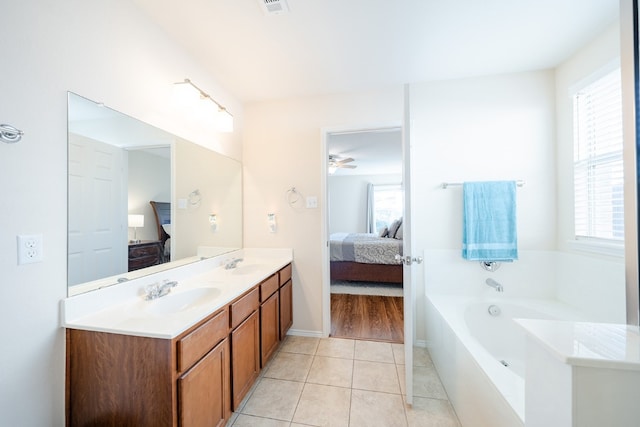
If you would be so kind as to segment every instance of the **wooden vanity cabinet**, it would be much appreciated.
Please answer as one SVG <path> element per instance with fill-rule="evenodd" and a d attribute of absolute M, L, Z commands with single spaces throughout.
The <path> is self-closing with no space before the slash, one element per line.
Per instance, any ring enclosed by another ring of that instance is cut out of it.
<path fill-rule="evenodd" d="M 292 266 L 289 264 L 279 271 L 279 306 L 280 340 L 283 340 L 293 323 L 293 297 L 292 293 L 293 289 L 292 284 Z"/>
<path fill-rule="evenodd" d="M 66 402 L 66 426 L 106 425 L 164 427 L 195 427 L 217 425 L 224 425 L 231 415 L 229 378 L 230 364 L 228 335 L 229 331 L 229 315 L 226 307 L 174 339 L 152 338 L 82 330 L 67 329 Z"/>
<path fill-rule="evenodd" d="M 232 392 L 232 409 L 236 410 L 260 373 L 260 328 L 258 311 L 259 303 L 259 289 L 257 286 L 231 304 L 231 350 L 232 380 L 231 384 Z"/>
<path fill-rule="evenodd" d="M 292 296 L 291 265 L 289 264 L 216 312 L 172 340 L 75 329 L 67 329 L 66 396 L 66 426 L 92 426 L 181 427 L 224 426 L 253 385 L 261 369 L 273 354 L 292 324 Z"/>
<path fill-rule="evenodd" d="M 261 353 L 261 368 L 265 366 L 271 356 L 277 348 L 280 342 L 279 315 L 279 275 L 276 273 L 264 281 L 260 285 L 260 293 L 261 297 L 260 314 Z"/>
<path fill-rule="evenodd" d="M 180 426 L 224 426 L 231 415 L 229 366 L 230 356 L 228 339 L 225 339 L 178 379 L 178 413 Z"/>
<path fill-rule="evenodd" d="M 184 372 L 178 379 L 178 414 L 180 426 L 224 426 L 231 415 L 230 388 L 230 353 L 228 336 L 229 322 L 228 310 L 224 310 L 204 322 L 198 327 L 177 341 L 177 354 L 178 372 Z M 219 342 L 212 350 L 211 344 Z"/>

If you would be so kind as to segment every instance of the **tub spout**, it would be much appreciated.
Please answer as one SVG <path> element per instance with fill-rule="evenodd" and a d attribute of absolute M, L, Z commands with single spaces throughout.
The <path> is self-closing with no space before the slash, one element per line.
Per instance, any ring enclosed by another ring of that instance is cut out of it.
<path fill-rule="evenodd" d="M 503 292 L 503 288 L 502 285 L 493 279 L 492 278 L 488 278 L 487 280 L 486 278 L 486 284 L 491 287 L 495 289 L 498 292 Z"/>

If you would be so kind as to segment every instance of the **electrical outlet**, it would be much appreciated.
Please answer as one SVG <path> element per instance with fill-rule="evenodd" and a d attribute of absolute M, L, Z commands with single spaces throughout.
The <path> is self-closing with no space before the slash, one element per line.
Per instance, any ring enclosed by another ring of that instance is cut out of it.
<path fill-rule="evenodd" d="M 43 258 L 43 238 L 42 234 L 36 234 L 34 235 L 18 235 L 17 238 L 18 265 L 33 263 L 42 262 Z"/>
<path fill-rule="evenodd" d="M 317 198 L 316 196 L 308 196 L 306 199 L 306 208 L 312 209 L 318 207 L 318 203 Z"/>

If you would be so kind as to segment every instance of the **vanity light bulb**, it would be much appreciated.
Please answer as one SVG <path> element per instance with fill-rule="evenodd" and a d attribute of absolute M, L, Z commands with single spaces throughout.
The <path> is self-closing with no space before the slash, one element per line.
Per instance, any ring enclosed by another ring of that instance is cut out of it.
<path fill-rule="evenodd" d="M 216 214 L 212 214 L 210 215 L 209 216 L 209 221 L 211 228 L 212 231 L 216 231 L 217 229 L 217 216 Z"/>

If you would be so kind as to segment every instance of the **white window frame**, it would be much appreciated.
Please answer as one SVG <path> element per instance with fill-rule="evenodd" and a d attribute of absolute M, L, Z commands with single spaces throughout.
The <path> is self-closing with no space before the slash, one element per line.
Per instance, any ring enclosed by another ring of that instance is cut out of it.
<path fill-rule="evenodd" d="M 568 242 L 570 248 L 577 251 L 588 252 L 617 257 L 624 257 L 624 232 L 621 240 L 587 236 L 578 236 L 575 230 L 575 223 L 576 219 L 575 212 L 575 192 L 574 195 L 574 239 Z M 576 113 L 575 108 L 575 97 L 578 93 L 597 81 L 612 72 L 620 69 L 620 64 L 619 59 L 612 62 L 584 80 L 573 86 L 570 90 L 570 96 L 572 101 L 572 105 L 574 121 L 574 150 L 576 150 L 577 142 L 575 117 Z M 621 142 L 620 153 L 621 162 L 623 149 Z M 575 169 L 576 163 L 574 154 L 574 160 L 573 165 L 575 178 Z"/>
<path fill-rule="evenodd" d="M 398 191 L 403 196 L 402 184 L 373 184 L 373 193 L 371 203 L 371 207 L 373 215 L 373 223 L 375 228 L 374 232 L 378 233 L 382 230 L 378 230 L 376 226 L 376 213 L 378 209 L 375 205 L 375 191 Z M 400 213 L 400 217 L 402 216 L 403 204 L 401 204 L 399 209 Z M 385 225 L 389 226 L 394 219 L 400 219 L 398 218 L 393 218 Z"/>

